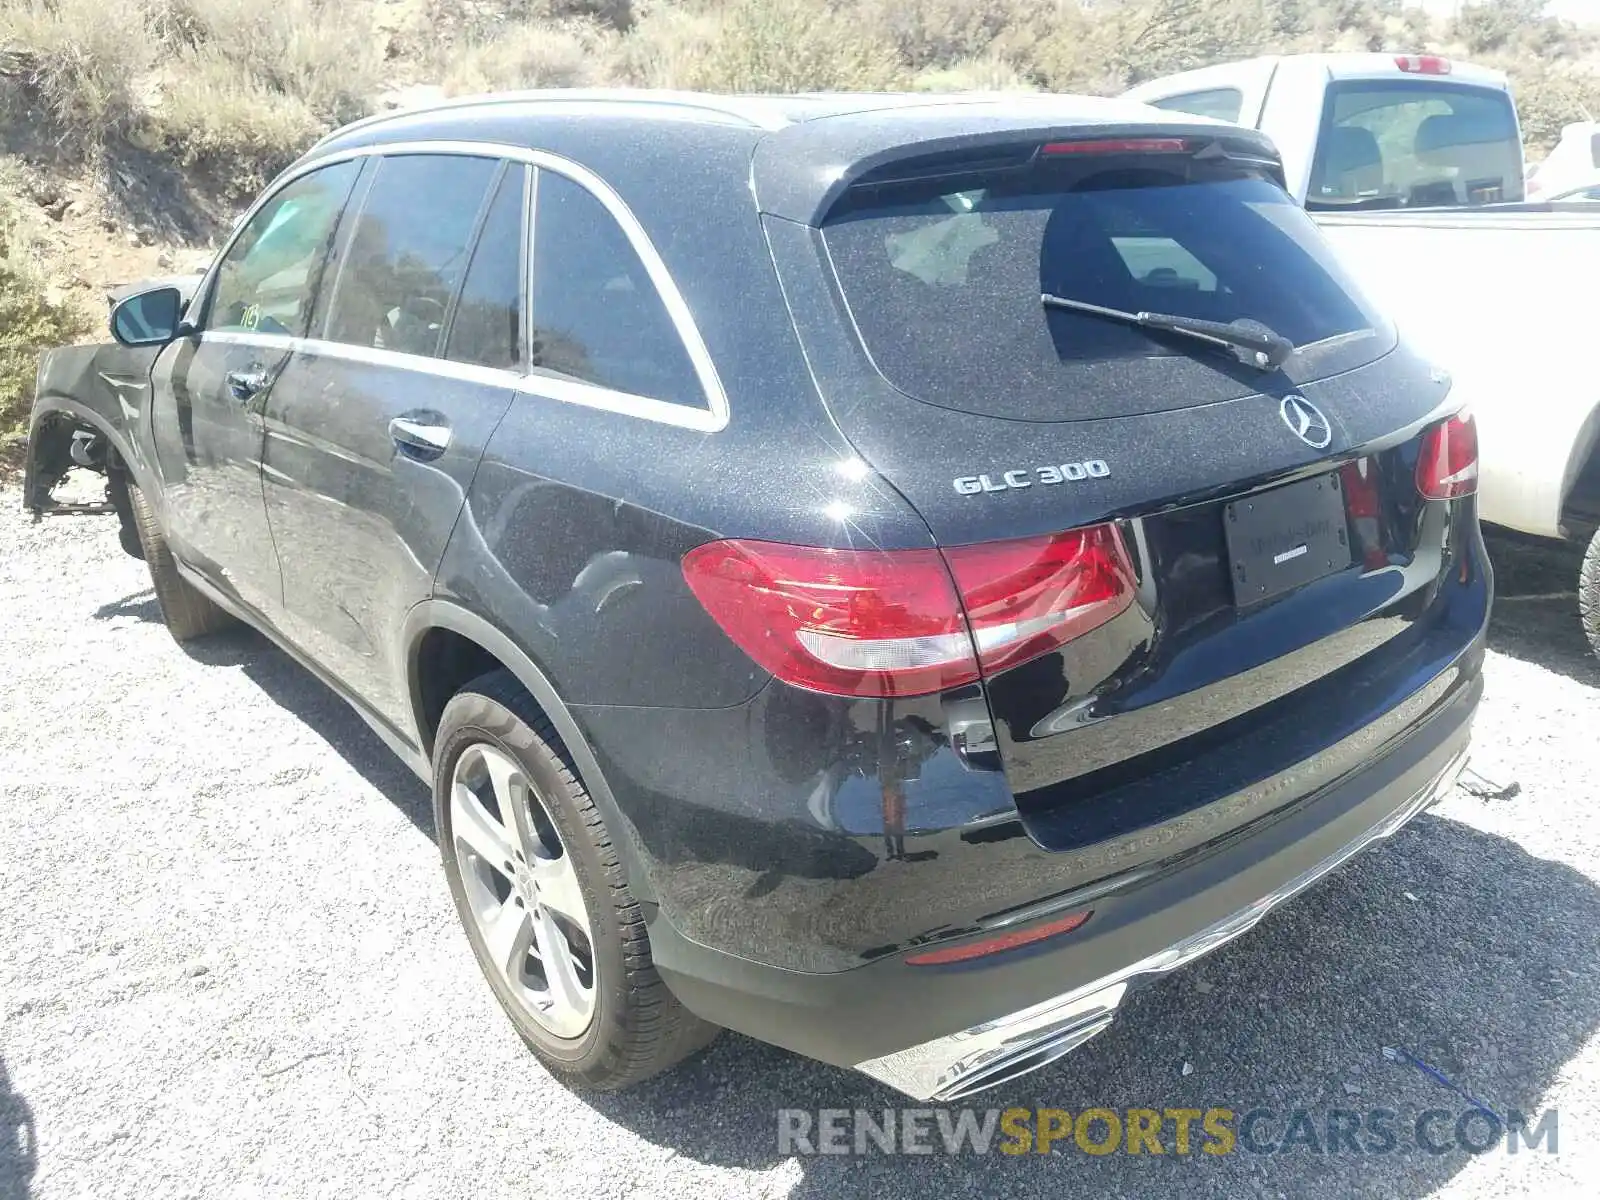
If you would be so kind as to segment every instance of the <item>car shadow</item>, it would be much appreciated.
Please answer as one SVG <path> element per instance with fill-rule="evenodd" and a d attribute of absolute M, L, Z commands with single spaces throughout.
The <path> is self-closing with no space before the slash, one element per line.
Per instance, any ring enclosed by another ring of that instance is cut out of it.
<path fill-rule="evenodd" d="M 280 706 L 297 717 L 431 839 L 434 835 L 431 797 L 428 790 L 361 719 L 344 700 L 265 636 L 242 624 L 180 646 L 191 659 L 210 666 L 238 668 Z M 101 606 L 92 615 L 101 620 L 128 618 L 162 625 L 161 611 L 152 591 L 147 589 Z"/>
<path fill-rule="evenodd" d="M 1495 604 L 1488 641 L 1493 650 L 1540 666 L 1586 685 L 1600 688 L 1600 660 L 1594 655 L 1579 621 L 1575 587 L 1583 556 L 1582 546 L 1485 529 L 1485 539 L 1495 571 Z"/>
<path fill-rule="evenodd" d="M 1512 842 L 1437 816 L 1425 816 L 1210 957 L 1134 993 L 1113 1028 L 1061 1062 L 967 1101 L 976 1109 L 1105 1108 L 1268 1110 L 1251 1140 L 1258 1151 L 1281 1140 L 1293 1109 L 1307 1109 L 1319 1144 L 1266 1155 L 1238 1145 L 1230 1155 L 1177 1154 L 1173 1124 L 1165 1125 L 1164 1154 L 1089 1156 L 1067 1139 L 1050 1154 L 945 1154 L 935 1133 L 933 1155 L 800 1156 L 792 1199 L 881 1194 L 880 1176 L 892 1174 L 894 1194 L 1057 1195 L 1079 1191 L 1118 1196 L 1180 1190 L 1185 1195 L 1265 1194 L 1427 1196 L 1468 1165 L 1473 1154 L 1454 1147 L 1436 1155 L 1414 1142 L 1417 1114 L 1436 1108 L 1449 1113 L 1426 1131 L 1447 1141 L 1467 1102 L 1411 1065 L 1386 1059 L 1382 1047 L 1395 1046 L 1424 1059 L 1501 1117 L 1519 1111 L 1537 1123 L 1546 1091 L 1600 1023 L 1600 888 L 1568 866 L 1532 857 Z M 727 1035 L 699 1059 L 622 1095 L 584 1097 L 597 1111 L 653 1143 L 700 1162 L 758 1170 L 778 1164 L 779 1109 L 901 1109 L 914 1103 L 854 1072 L 831 1068 Z M 1388 1153 L 1327 1153 L 1326 1121 L 1332 1109 L 1366 1113 L 1394 1109 L 1398 1145 Z"/>
<path fill-rule="evenodd" d="M 37 1167 L 36 1133 L 30 1109 L 21 1096 L 14 1091 L 4 1060 L 0 1058 L 0 1200 L 26 1200 L 30 1193 L 30 1185 Z"/>

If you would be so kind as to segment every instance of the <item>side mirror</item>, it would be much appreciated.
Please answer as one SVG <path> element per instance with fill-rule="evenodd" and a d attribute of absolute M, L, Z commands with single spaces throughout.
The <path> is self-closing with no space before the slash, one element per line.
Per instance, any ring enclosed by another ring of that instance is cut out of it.
<path fill-rule="evenodd" d="M 118 302 L 111 311 L 110 326 L 113 337 L 121 344 L 132 347 L 160 345 L 170 341 L 182 332 L 183 295 L 177 287 L 163 286 L 130 295 Z"/>

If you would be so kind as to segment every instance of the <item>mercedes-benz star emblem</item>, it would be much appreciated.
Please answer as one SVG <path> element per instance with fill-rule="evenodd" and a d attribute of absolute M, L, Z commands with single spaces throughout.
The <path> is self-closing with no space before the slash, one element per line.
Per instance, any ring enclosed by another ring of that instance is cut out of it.
<path fill-rule="evenodd" d="M 1332 432 L 1330 423 L 1323 413 L 1304 397 L 1297 394 L 1289 394 L 1283 398 L 1280 407 L 1280 415 L 1289 430 L 1310 446 L 1317 449 L 1327 448 L 1331 440 Z"/>

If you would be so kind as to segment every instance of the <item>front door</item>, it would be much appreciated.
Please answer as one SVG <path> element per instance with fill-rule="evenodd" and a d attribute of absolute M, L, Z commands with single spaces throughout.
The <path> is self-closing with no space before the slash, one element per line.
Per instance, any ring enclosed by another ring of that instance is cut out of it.
<path fill-rule="evenodd" d="M 198 332 L 170 344 L 158 358 L 152 376 L 151 434 L 162 491 L 166 534 L 181 559 L 225 592 L 272 621 L 281 607 L 281 581 L 262 494 L 261 467 L 265 405 L 311 317 L 339 218 L 362 164 L 346 161 L 292 180 L 256 211 L 226 252 L 194 317 Z"/>
<path fill-rule="evenodd" d="M 411 713 L 400 629 L 409 610 L 431 593 L 433 577 L 485 444 L 514 397 L 520 354 L 525 167 L 475 155 L 401 154 L 377 160 L 358 215 L 353 213 L 318 329 L 299 348 L 265 403 L 266 433 L 263 467 L 268 518 L 280 558 L 284 589 L 284 633 L 399 732 L 410 738 Z"/>

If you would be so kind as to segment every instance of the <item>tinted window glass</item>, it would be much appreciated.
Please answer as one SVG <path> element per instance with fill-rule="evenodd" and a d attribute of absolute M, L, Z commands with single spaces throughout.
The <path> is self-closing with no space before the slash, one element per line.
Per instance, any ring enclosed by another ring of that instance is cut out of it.
<path fill-rule="evenodd" d="M 540 173 L 537 191 L 533 266 L 531 366 L 639 396 L 701 408 L 707 407 L 688 354 L 648 273 L 620 226 L 597 198 L 570 180 L 548 171 Z"/>
<path fill-rule="evenodd" d="M 522 247 L 525 170 L 520 164 L 512 164 L 501 180 L 473 254 L 449 335 L 446 357 L 456 361 L 495 368 L 515 368 L 519 363 L 522 311 Z"/>
<path fill-rule="evenodd" d="M 429 356 L 436 354 L 449 303 L 465 271 L 472 233 L 499 162 L 493 159 L 443 155 L 389 157 L 377 165 L 377 173 L 346 244 L 328 317 L 326 338 L 343 343 Z"/>
<path fill-rule="evenodd" d="M 306 332 L 341 213 L 360 168 L 359 162 L 346 162 L 317 170 L 287 185 L 262 207 L 234 241 L 220 267 L 208 311 L 207 329 L 230 331 L 254 331 L 301 336 Z"/>
<path fill-rule="evenodd" d="M 1522 152 L 1510 97 L 1502 91 L 1431 82 L 1401 83 L 1343 83 L 1331 85 L 1306 207 L 1316 210 L 1477 205 L 1523 199 Z"/>
<path fill-rule="evenodd" d="M 1283 368 L 1297 382 L 1357 366 L 1386 352 L 1394 337 L 1343 276 L 1311 221 L 1274 182 L 1223 165 L 1209 166 L 1180 156 L 1164 167 L 1151 157 L 1117 156 L 1101 164 L 1046 163 L 983 188 L 940 181 L 867 189 L 846 200 L 848 210 L 828 221 L 823 234 L 845 297 L 879 371 L 901 390 L 945 407 L 1022 419 L 1103 417 L 1184 407 L 1249 394 L 1268 382 L 1229 352 L 1089 314 L 1044 307 L 1041 292 L 1115 309 L 1176 314 L 1220 322 L 1261 321 L 1301 347 Z"/>
<path fill-rule="evenodd" d="M 1194 92 L 1152 101 L 1154 107 L 1183 112 L 1230 122 L 1238 122 L 1243 98 L 1240 90 L 1228 88 Z"/>

